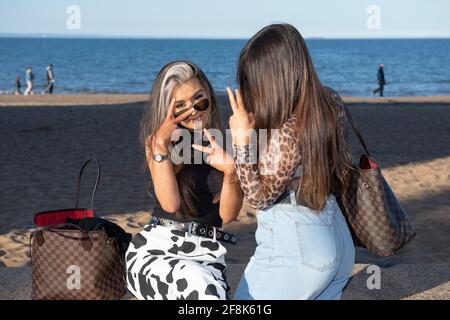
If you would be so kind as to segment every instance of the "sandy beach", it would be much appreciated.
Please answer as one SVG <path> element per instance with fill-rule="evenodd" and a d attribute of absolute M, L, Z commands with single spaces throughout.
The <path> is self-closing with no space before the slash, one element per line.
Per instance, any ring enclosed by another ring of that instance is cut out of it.
<path fill-rule="evenodd" d="M 83 161 L 93 156 L 101 162 L 102 177 L 95 204 L 98 214 L 117 223 L 133 235 L 150 220 L 153 201 L 146 192 L 148 177 L 140 170 L 144 156 L 137 139 L 139 122 L 149 95 L 60 95 L 48 96 L 37 95 L 33 96 L 0 96 L 0 280 L 6 276 L 5 267 L 29 267 L 29 234 L 21 230 L 31 224 L 33 215 L 40 211 L 74 206 L 76 176 Z M 375 264 L 394 273 L 387 273 L 386 283 L 400 281 L 403 271 L 422 281 L 420 285 L 411 286 L 403 282 L 405 294 L 391 293 L 377 293 L 379 298 L 433 298 L 450 299 L 450 96 L 440 97 L 370 98 L 344 97 L 352 114 L 361 128 L 373 157 L 379 161 L 383 173 L 409 214 L 417 233 L 415 239 L 397 254 L 391 257 L 380 258 L 361 248 L 357 249 L 357 273 L 369 264 Z M 255 212 L 245 203 L 237 220 L 223 227 L 239 235 L 240 243 L 234 247 L 229 246 L 228 264 L 245 266 L 255 247 L 254 232 L 256 228 Z M 81 206 L 87 206 L 95 175 L 94 167 L 89 166 L 82 183 Z M 227 120 L 230 111 L 226 97 L 221 93 L 219 97 L 223 118 Z M 353 136 L 351 141 L 355 162 L 359 157 L 361 149 Z M 356 287 L 362 278 L 351 284 Z M 0 298 L 4 296 L 0 284 Z"/>

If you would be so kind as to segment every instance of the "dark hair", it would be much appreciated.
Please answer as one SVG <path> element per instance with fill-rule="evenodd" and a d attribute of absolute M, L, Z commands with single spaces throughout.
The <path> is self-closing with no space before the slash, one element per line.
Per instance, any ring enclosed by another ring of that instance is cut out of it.
<path fill-rule="evenodd" d="M 256 129 L 278 129 L 293 115 L 297 115 L 297 128 L 301 152 L 302 178 L 297 194 L 311 209 L 318 210 L 325 206 L 328 195 L 336 190 L 344 187 L 348 178 L 348 166 L 351 161 L 349 149 L 344 137 L 339 132 L 339 106 L 331 91 L 321 85 L 315 70 L 305 42 L 300 33 L 292 26 L 288 24 L 273 24 L 262 29 L 250 39 L 240 53 L 237 78 L 238 84 L 242 93 L 244 103 L 249 112 L 254 112 Z"/>
<path fill-rule="evenodd" d="M 140 128 L 140 141 L 145 150 L 146 144 L 149 143 L 148 137 L 153 135 L 165 119 L 168 111 L 170 96 L 174 87 L 194 78 L 198 80 L 205 90 L 205 93 L 210 102 L 210 115 L 204 128 L 213 128 L 220 129 L 220 115 L 217 106 L 215 93 L 208 79 L 201 69 L 193 63 L 189 61 L 174 61 L 165 65 L 158 74 L 153 84 L 150 101 L 144 112 Z M 191 170 L 183 170 L 183 166 L 180 170 L 176 171 L 176 176 L 180 194 L 180 209 L 176 214 L 179 216 L 186 216 L 191 217 L 195 214 L 194 199 L 197 197 L 193 191 L 194 188 Z M 142 168 L 145 172 L 149 170 L 147 161 L 144 161 Z"/>

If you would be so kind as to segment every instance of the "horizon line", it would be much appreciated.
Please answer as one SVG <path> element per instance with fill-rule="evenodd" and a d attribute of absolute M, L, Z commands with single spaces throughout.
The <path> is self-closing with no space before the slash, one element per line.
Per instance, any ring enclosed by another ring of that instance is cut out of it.
<path fill-rule="evenodd" d="M 95 39 L 140 40 L 248 40 L 252 37 L 205 37 L 199 36 L 195 37 L 159 36 L 138 36 L 116 35 L 77 34 L 72 35 L 62 34 L 32 33 L 0 33 L 0 38 L 37 38 L 44 39 L 48 38 L 53 39 Z M 404 40 L 424 40 L 428 39 L 432 40 L 436 39 L 450 39 L 450 36 L 398 36 L 376 37 L 361 37 L 357 36 L 353 37 L 343 36 L 335 36 L 331 37 L 323 36 L 305 36 L 304 40 Z"/>

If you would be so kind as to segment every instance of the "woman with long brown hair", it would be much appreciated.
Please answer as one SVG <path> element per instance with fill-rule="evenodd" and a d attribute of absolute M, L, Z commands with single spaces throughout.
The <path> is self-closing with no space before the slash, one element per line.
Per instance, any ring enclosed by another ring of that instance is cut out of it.
<path fill-rule="evenodd" d="M 293 26 L 285 24 L 274 24 L 264 28 L 249 40 L 240 54 L 237 79 L 239 88 L 236 92 L 236 98 L 229 88 L 228 93 L 233 113 L 229 120 L 232 133 L 235 166 L 244 193 L 252 206 L 257 209 L 258 227 L 256 233 L 257 247 L 242 277 L 235 294 L 235 299 L 339 299 L 343 288 L 351 275 L 355 255 L 353 242 L 344 217 L 335 199 L 347 182 L 351 155 L 344 131 L 344 120 L 341 100 L 335 91 L 321 85 L 302 35 Z M 266 145 L 259 153 L 258 162 L 252 162 L 252 144 L 256 136 L 259 145 Z M 256 130 L 256 135 L 250 134 L 252 130 Z"/>
<path fill-rule="evenodd" d="M 163 67 L 157 76 L 152 89 L 151 100 L 145 111 L 141 124 L 140 139 L 145 150 L 145 168 L 150 171 L 152 182 L 151 193 L 156 199 L 151 221 L 132 240 L 126 255 L 128 289 L 139 299 L 228 299 L 229 288 L 224 274 L 226 249 L 221 242 L 236 244 L 234 235 L 221 231 L 222 222 L 232 221 L 237 215 L 242 205 L 243 195 L 234 169 L 232 157 L 219 148 L 205 159 L 200 156 L 200 161 L 196 161 L 192 147 L 192 139 L 205 133 L 213 148 L 218 143 L 208 130 L 220 128 L 220 121 L 214 92 L 205 74 L 193 63 L 186 61 L 174 61 Z M 176 149 L 183 144 L 186 148 Z"/>

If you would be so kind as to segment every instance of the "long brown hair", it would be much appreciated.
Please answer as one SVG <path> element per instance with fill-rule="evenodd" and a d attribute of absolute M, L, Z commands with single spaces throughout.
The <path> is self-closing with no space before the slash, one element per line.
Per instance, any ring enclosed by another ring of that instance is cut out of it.
<path fill-rule="evenodd" d="M 158 74 L 153 84 L 149 103 L 144 112 L 141 122 L 139 139 L 144 150 L 149 136 L 154 134 L 166 117 L 168 110 L 171 95 L 174 88 L 191 79 L 197 79 L 205 90 L 205 94 L 211 103 L 209 109 L 210 114 L 204 127 L 208 129 L 211 128 L 220 129 L 220 115 L 217 106 L 215 93 L 208 79 L 202 70 L 193 63 L 189 61 L 174 61 L 165 65 Z M 182 169 L 176 170 L 176 176 L 180 194 L 180 210 L 176 213 L 178 217 L 183 216 L 191 217 L 195 215 L 195 210 L 194 201 L 197 197 L 193 191 L 195 187 L 193 184 L 194 180 L 191 176 L 192 172 Z M 140 169 L 149 172 L 148 164 L 146 159 Z"/>
<path fill-rule="evenodd" d="M 251 38 L 240 53 L 237 78 L 246 108 L 255 114 L 256 129 L 279 129 L 289 118 L 295 114 L 297 118 L 297 128 L 301 153 L 302 177 L 297 196 L 313 210 L 320 210 L 325 206 L 328 195 L 344 188 L 348 180 L 348 166 L 351 162 L 351 156 L 345 136 L 339 132 L 339 103 L 333 91 L 321 85 L 315 70 L 305 42 L 300 33 L 292 26 L 288 24 L 273 24 L 264 28 Z"/>

